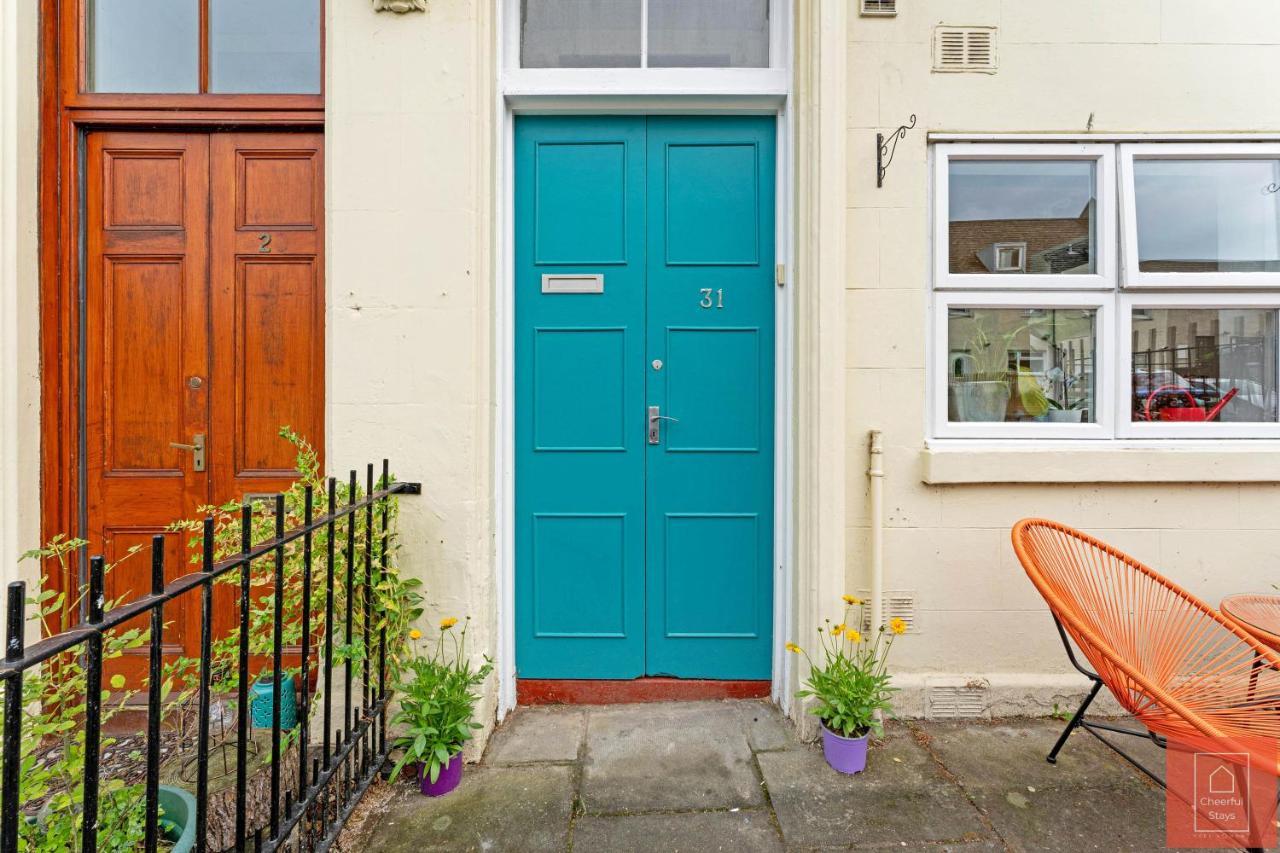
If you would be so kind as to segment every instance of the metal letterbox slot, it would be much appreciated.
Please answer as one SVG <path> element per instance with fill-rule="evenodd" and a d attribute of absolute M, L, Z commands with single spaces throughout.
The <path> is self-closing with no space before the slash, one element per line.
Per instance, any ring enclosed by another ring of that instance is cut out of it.
<path fill-rule="evenodd" d="M 556 294 L 591 294 L 604 292 L 604 274 L 543 274 L 541 280 L 543 293 Z"/>

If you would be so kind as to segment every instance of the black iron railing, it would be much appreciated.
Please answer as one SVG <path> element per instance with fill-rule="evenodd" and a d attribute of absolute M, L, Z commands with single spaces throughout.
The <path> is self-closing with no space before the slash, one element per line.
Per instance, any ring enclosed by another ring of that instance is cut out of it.
<path fill-rule="evenodd" d="M 234 850 L 328 850 L 350 813 L 385 762 L 387 751 L 387 624 L 375 629 L 375 590 L 388 568 L 390 501 L 395 495 L 421 494 L 420 483 L 392 482 L 384 459 L 381 479 L 375 484 L 373 464 L 368 465 L 365 494 L 358 498 L 356 471 L 351 471 L 346 503 L 339 507 L 337 480 L 328 478 L 327 513 L 315 518 L 313 487 L 306 487 L 302 524 L 286 530 L 285 495 L 274 495 L 275 534 L 265 541 L 253 542 L 254 503 L 240 507 L 240 553 L 216 560 L 214 518 L 206 517 L 202 523 L 200 569 L 166 584 L 164 535 L 151 540 L 151 593 L 105 611 L 103 557 L 90 559 L 87 621 L 25 647 L 26 589 L 22 581 L 8 585 L 7 638 L 0 678 L 4 683 L 3 768 L 0 772 L 0 852 L 19 851 L 19 821 L 31 820 L 19 798 L 24 711 L 23 674 L 67 654 L 81 655 L 87 678 L 83 714 L 84 746 L 81 849 L 86 853 L 98 850 L 104 636 L 141 616 L 150 616 L 148 675 L 146 683 L 145 836 L 140 842 L 148 853 L 157 850 L 160 838 L 159 806 L 165 607 L 198 590 L 200 599 L 200 635 L 195 795 L 195 844 L 198 851 L 208 850 L 215 581 L 238 573 L 239 639 L 235 685 L 236 755 Z M 273 571 L 274 634 L 271 645 L 270 815 L 265 827 L 249 827 L 247 793 L 251 731 L 249 725 L 251 579 L 256 566 L 270 561 Z M 286 654 L 298 659 L 297 779 L 284 779 L 282 712 L 282 676 Z M 286 650 L 284 600 L 286 548 L 301 548 L 301 650 Z M 335 727 L 335 642 L 362 644 L 362 655 L 343 651 L 342 725 Z M 313 588 L 322 583 L 325 602 L 322 629 L 311 624 Z M 315 577 L 314 538 L 324 536 L 323 574 Z M 314 745 L 309 735 L 318 700 L 323 737 Z M 335 598 L 346 602 L 341 625 L 335 625 Z M 356 601 L 363 607 L 360 631 L 355 623 Z M 343 531 L 346 538 L 341 556 L 334 551 Z M 321 651 L 313 647 L 323 633 Z M 359 563 L 356 545 L 363 540 Z M 359 697 L 352 689 L 359 679 Z"/>

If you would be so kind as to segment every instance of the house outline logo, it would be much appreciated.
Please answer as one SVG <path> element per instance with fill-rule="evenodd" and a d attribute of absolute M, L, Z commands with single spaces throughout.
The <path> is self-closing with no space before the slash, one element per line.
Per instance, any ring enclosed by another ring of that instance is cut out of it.
<path fill-rule="evenodd" d="M 1236 790 L 1236 784 L 1235 775 L 1223 764 L 1221 764 L 1209 774 L 1208 783 L 1209 794 L 1224 795 L 1234 794 Z"/>
<path fill-rule="evenodd" d="M 1193 757 L 1192 785 L 1195 804 L 1193 808 L 1193 832 L 1198 833 L 1222 833 L 1229 836 L 1249 834 L 1251 825 L 1249 776 L 1252 757 L 1245 753 L 1196 752 Z M 1237 768 L 1243 771 L 1244 791 L 1238 788 Z"/>

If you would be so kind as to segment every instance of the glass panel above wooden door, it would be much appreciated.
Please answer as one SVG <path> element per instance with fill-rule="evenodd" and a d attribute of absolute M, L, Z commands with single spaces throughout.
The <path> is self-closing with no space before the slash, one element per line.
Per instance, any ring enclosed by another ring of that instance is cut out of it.
<path fill-rule="evenodd" d="M 217 93 L 260 93 L 315 94 L 320 92 L 320 0 L 210 0 L 210 62 L 209 91 Z"/>
<path fill-rule="evenodd" d="M 322 0 L 84 0 L 86 13 L 86 87 L 89 92 L 119 94 L 283 94 L 312 95 L 321 93 Z"/>
<path fill-rule="evenodd" d="M 90 91 L 116 93 L 195 93 L 199 91 L 200 48 L 199 43 L 200 15 L 199 0 L 89 0 L 87 13 L 88 87 Z"/>

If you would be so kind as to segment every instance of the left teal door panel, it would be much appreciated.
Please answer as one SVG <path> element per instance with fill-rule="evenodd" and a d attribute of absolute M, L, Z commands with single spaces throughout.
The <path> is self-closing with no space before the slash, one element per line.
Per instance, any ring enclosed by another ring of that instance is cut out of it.
<path fill-rule="evenodd" d="M 774 424 L 774 120 L 764 117 L 627 117 L 519 117 L 515 129 L 516 541 L 517 674 L 525 678 L 633 678 L 643 675 L 736 679 L 768 678 L 771 670 Z"/>
<path fill-rule="evenodd" d="M 645 481 L 644 382 L 646 123 L 645 118 L 521 117 L 515 127 L 516 524 L 517 672 L 523 678 L 635 678 L 645 672 Z M 562 276 L 602 276 L 602 292 L 556 292 L 579 289 L 582 280 Z"/>

